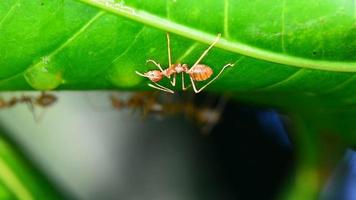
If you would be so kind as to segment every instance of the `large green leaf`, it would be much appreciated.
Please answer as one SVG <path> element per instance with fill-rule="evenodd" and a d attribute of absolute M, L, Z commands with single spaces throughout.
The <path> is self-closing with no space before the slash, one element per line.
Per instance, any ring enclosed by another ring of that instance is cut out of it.
<path fill-rule="evenodd" d="M 201 1 L 179 0 L 133 0 L 116 3 L 112 0 L 8 0 L 0 2 L 0 90 L 12 90 L 35 89 L 41 90 L 60 89 L 140 89 L 147 88 L 147 81 L 136 75 L 135 70 L 143 72 L 154 67 L 145 65 L 146 59 L 154 59 L 167 67 L 167 54 L 165 36 L 166 30 L 172 33 L 172 54 L 174 62 L 184 62 L 192 65 L 206 47 L 221 33 L 223 37 L 203 62 L 213 67 L 216 73 L 225 63 L 236 63 L 235 67 L 228 70 L 208 89 L 218 91 L 231 92 L 245 100 L 289 108 L 307 110 L 311 108 L 347 109 L 356 102 L 356 77 L 354 73 L 356 69 L 356 15 L 354 0 L 269 0 L 241 0 Z"/>
<path fill-rule="evenodd" d="M 167 56 L 165 32 L 171 32 L 172 54 L 174 62 L 182 62 L 192 65 L 208 45 L 212 43 L 218 34 L 222 33 L 222 38 L 202 62 L 212 67 L 216 74 L 225 63 L 235 63 L 235 67 L 228 69 L 208 90 L 223 93 L 230 93 L 241 100 L 280 107 L 290 111 L 298 111 L 300 115 L 307 123 L 306 134 L 300 134 L 304 141 L 309 141 L 307 135 L 322 136 L 332 134 L 355 145 L 356 131 L 354 127 L 356 94 L 356 4 L 354 0 L 201 0 L 128 0 L 124 2 L 112 0 L 5 0 L 0 2 L 0 90 L 41 90 L 66 89 L 79 90 L 102 89 L 140 90 L 147 89 L 148 81 L 135 74 L 135 70 L 142 72 L 155 68 L 150 65 L 145 65 L 147 59 L 154 59 L 167 67 Z M 328 141 L 321 145 L 314 139 L 310 145 L 299 144 L 299 149 L 309 149 L 298 154 L 301 159 L 307 154 L 312 163 L 301 177 L 310 176 L 309 172 L 319 173 L 315 157 L 327 160 L 328 152 L 310 147 L 314 146 L 327 146 L 331 150 L 344 148 L 331 148 Z M 313 196 L 317 193 L 313 191 L 303 196 Z M 321 184 L 317 183 L 314 190 L 318 190 Z M 167 80 L 162 84 L 169 85 Z"/>

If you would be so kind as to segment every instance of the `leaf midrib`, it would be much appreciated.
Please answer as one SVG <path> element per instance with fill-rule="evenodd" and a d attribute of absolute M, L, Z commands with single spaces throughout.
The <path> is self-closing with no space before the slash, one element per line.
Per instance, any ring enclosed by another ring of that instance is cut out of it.
<path fill-rule="evenodd" d="M 356 72 L 356 62 L 344 62 L 321 60 L 315 60 L 294 56 L 273 52 L 236 41 L 230 41 L 224 38 L 222 38 L 216 45 L 216 47 L 232 52 L 240 54 L 249 57 L 280 64 L 303 68 L 316 69 L 326 71 L 349 72 Z M 184 37 L 203 43 L 210 44 L 215 40 L 217 34 L 213 35 L 184 25 L 176 23 L 142 10 L 135 10 L 137 9 L 125 5 L 126 9 L 116 6 L 108 1 L 102 0 L 76 0 L 84 3 L 99 8 L 103 10 L 153 27 L 166 31 L 171 32 Z M 131 9 L 135 12 L 131 12 L 127 9 Z"/>

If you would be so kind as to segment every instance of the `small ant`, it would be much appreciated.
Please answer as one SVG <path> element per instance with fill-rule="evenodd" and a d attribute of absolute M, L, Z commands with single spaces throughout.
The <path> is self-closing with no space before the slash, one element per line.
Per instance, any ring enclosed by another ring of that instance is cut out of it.
<path fill-rule="evenodd" d="M 126 101 L 124 101 L 113 95 L 110 96 L 111 103 L 114 108 L 118 110 L 121 110 L 127 108 L 133 109 L 141 108 L 143 113 L 143 117 L 144 117 L 151 111 L 153 107 L 160 107 L 157 102 L 156 99 L 157 97 L 157 93 L 149 92 L 136 92 Z"/>
<path fill-rule="evenodd" d="M 18 104 L 22 103 L 26 103 L 33 114 L 37 122 L 37 119 L 34 113 L 34 105 L 39 106 L 44 108 L 49 106 L 56 102 L 57 101 L 57 97 L 51 94 L 45 93 L 46 92 L 41 92 L 41 95 L 37 97 L 27 96 L 28 95 L 23 95 L 20 97 L 12 97 L 9 101 L 3 100 L 5 99 L 0 98 L 0 109 L 9 108 L 13 107 Z"/>
<path fill-rule="evenodd" d="M 135 73 L 141 76 L 148 78 L 153 84 L 149 83 L 148 86 L 166 92 L 170 93 L 174 93 L 174 91 L 157 83 L 165 77 L 169 79 L 172 86 L 175 86 L 176 82 L 176 75 L 180 73 L 182 74 L 182 89 L 183 91 L 187 90 L 190 86 L 185 87 L 184 74 L 188 74 L 190 78 L 191 84 L 195 93 L 199 93 L 200 92 L 219 77 L 226 68 L 234 65 L 230 63 L 226 64 L 216 76 L 206 84 L 199 89 L 197 89 L 194 81 L 204 81 L 210 78 L 214 71 L 207 65 L 199 63 L 207 54 L 214 45 L 220 40 L 221 34 L 219 34 L 215 40 L 203 53 L 190 69 L 189 69 L 187 64 L 180 64 L 182 63 L 172 64 L 171 61 L 170 38 L 168 31 L 166 34 L 167 38 L 167 45 L 168 53 L 169 67 L 163 70 L 160 64 L 150 59 L 146 61 L 152 63 L 160 69 L 158 70 L 151 70 L 143 74 L 137 71 Z M 173 79 L 171 82 L 170 78 L 173 74 Z"/>

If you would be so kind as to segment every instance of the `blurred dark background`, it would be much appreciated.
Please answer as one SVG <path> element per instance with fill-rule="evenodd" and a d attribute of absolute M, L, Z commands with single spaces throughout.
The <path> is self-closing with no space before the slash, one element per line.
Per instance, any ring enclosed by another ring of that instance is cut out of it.
<path fill-rule="evenodd" d="M 284 189 L 293 174 L 295 160 L 293 143 L 287 132 L 288 128 L 285 124 L 288 119 L 267 108 L 258 108 L 242 104 L 230 99 L 226 104 L 222 112 L 220 121 L 203 134 L 201 125 L 179 113 L 160 116 L 155 115 L 144 118 L 137 112 L 132 113 L 132 109 L 115 110 L 110 104 L 109 97 L 112 92 L 89 92 L 85 93 L 69 92 L 55 93 L 59 100 L 57 104 L 47 109 L 37 110 L 44 115 L 40 123 L 35 121 L 25 105 L 20 105 L 13 109 L 0 111 L 0 120 L 12 139 L 18 144 L 26 155 L 39 169 L 62 189 L 77 199 L 117 199 L 134 200 L 138 199 L 153 200 L 193 200 L 276 199 L 279 192 Z M 355 180 L 355 154 L 350 149 L 325 187 L 322 199 L 334 199 L 353 200 L 355 196 L 353 188 Z M 203 94 L 194 99 L 195 104 L 214 106 L 220 97 Z M 120 97 L 127 99 L 131 95 L 120 93 Z"/>

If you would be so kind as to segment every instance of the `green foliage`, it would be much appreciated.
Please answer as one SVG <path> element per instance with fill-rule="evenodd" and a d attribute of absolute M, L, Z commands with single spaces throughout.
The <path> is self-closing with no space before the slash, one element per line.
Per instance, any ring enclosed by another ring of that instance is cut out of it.
<path fill-rule="evenodd" d="M 218 33 L 222 33 L 223 38 L 203 61 L 217 71 L 226 63 L 236 63 L 235 67 L 227 70 L 209 89 L 213 91 L 228 92 L 248 101 L 294 109 L 308 110 L 312 108 L 347 109 L 356 102 L 354 73 L 356 69 L 356 33 L 354 5 L 353 0 L 341 1 L 336 0 L 290 1 L 279 0 L 269 1 L 230 0 L 220 1 L 159 0 L 151 1 L 132 0 L 125 3 L 115 3 L 111 0 L 35 0 L 31 1 L 9 0 L 0 2 L 0 90 L 11 90 L 35 89 L 40 90 L 63 89 L 124 89 L 130 90 L 147 88 L 147 81 L 136 75 L 135 70 L 143 72 L 154 67 L 145 65 L 146 59 L 154 59 L 167 67 L 167 54 L 165 36 L 166 30 L 172 33 L 172 54 L 174 62 L 183 62 L 192 65 L 202 52 L 214 39 Z"/>
<path fill-rule="evenodd" d="M 227 69 L 221 78 L 208 87 L 208 90 L 221 93 L 228 93 L 244 101 L 283 108 L 290 112 L 298 112 L 313 128 L 314 133 L 329 133 L 340 136 L 344 141 L 354 144 L 356 140 L 356 134 L 353 121 L 355 117 L 356 89 L 356 8 L 354 0 L 219 0 L 201 0 L 197 1 L 185 0 L 129 0 L 125 2 L 110 0 L 0 0 L 0 90 L 81 90 L 104 89 L 137 90 L 148 89 L 146 80 L 136 75 L 135 70 L 142 72 L 155 68 L 151 65 L 145 65 L 147 59 L 153 59 L 166 67 L 168 62 L 165 36 L 165 32 L 170 32 L 173 62 L 185 62 L 191 66 L 220 32 L 223 37 L 202 62 L 212 67 L 216 73 L 225 63 L 235 63 L 235 67 Z M 0 196 L 7 186 L 3 182 L 0 186 Z M 167 79 L 163 84 L 168 85 Z"/>
<path fill-rule="evenodd" d="M 24 200 L 45 199 L 49 199 L 54 200 L 59 199 L 63 199 L 64 197 L 60 195 L 44 177 L 26 160 L 24 160 L 22 155 L 14 149 L 11 143 L 8 143 L 7 139 L 0 135 L 0 199 L 6 200 L 19 199 Z"/>

